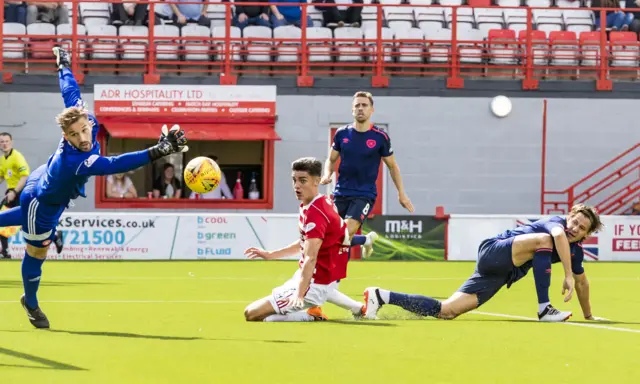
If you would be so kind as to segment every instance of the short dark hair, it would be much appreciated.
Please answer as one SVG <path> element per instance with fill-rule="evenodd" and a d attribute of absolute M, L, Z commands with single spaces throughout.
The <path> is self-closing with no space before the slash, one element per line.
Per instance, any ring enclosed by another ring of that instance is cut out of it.
<path fill-rule="evenodd" d="M 164 171 L 169 168 L 173 168 L 175 169 L 174 165 L 170 163 L 164 163 L 163 167 L 163 171 Z"/>
<path fill-rule="evenodd" d="M 300 171 L 309 173 L 310 176 L 316 177 L 320 177 L 322 173 L 322 162 L 312 157 L 305 157 L 295 160 L 292 164 L 292 171 Z"/>
<path fill-rule="evenodd" d="M 12 141 L 12 135 L 10 133 L 6 132 L 2 132 L 1 131 L 0 136 L 6 136 L 10 138 Z"/>
<path fill-rule="evenodd" d="M 374 104 L 373 97 L 371 93 L 369 92 L 363 91 L 359 91 L 354 94 L 353 99 L 360 97 L 367 98 L 370 102 L 372 107 Z"/>

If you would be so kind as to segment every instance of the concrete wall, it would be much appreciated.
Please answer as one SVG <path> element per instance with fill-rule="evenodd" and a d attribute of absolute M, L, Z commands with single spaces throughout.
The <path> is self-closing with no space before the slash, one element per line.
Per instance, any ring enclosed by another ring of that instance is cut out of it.
<path fill-rule="evenodd" d="M 496 118 L 489 111 L 489 98 L 379 97 L 375 99 L 374 120 L 388 127 L 396 157 L 402 170 L 406 188 L 419 214 L 433 214 L 436 205 L 444 205 L 449 213 L 538 213 L 540 200 L 541 142 L 543 100 L 534 98 L 513 98 L 513 112 L 505 119 Z M 548 110 L 548 141 L 547 184 L 549 188 L 564 189 L 618 154 L 640 141 L 640 131 L 632 125 L 636 119 L 635 100 L 577 99 L 550 99 Z M 313 156 L 325 159 L 328 147 L 329 127 L 350 122 L 350 97 L 334 96 L 292 96 L 277 96 L 278 120 L 276 130 L 283 140 L 276 143 L 275 168 L 275 213 L 294 213 L 297 209 L 290 186 L 289 165 L 296 157 Z M 52 93 L 0 93 L 0 129 L 13 133 L 16 148 L 23 152 L 33 168 L 45 162 L 56 146 L 60 133 L 53 119 L 63 106 L 60 95 Z M 387 174 L 387 214 L 401 214 L 404 210 L 398 205 L 394 185 Z M 74 211 L 93 211 L 93 181 L 86 186 L 90 199 L 78 199 Z M 83 96 L 90 106 L 94 100 L 90 93 Z"/>

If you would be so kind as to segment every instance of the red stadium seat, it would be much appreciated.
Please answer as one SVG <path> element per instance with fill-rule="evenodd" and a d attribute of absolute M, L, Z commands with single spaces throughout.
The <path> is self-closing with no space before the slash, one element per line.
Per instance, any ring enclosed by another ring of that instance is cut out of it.
<path fill-rule="evenodd" d="M 578 64 L 579 53 L 578 48 L 579 48 L 576 33 L 569 31 L 551 31 L 549 34 L 549 39 L 551 51 L 550 50 L 551 56 L 550 65 L 559 66 L 574 66 Z"/>
<path fill-rule="evenodd" d="M 518 46 L 517 45 L 516 34 L 514 30 L 506 29 L 493 29 L 488 31 L 488 35 L 487 40 L 489 44 L 488 49 L 490 57 L 490 62 L 494 64 L 515 64 L 517 61 L 516 54 Z"/>
<path fill-rule="evenodd" d="M 532 46 L 533 62 L 534 65 L 546 65 L 548 62 L 548 45 L 546 32 L 538 30 L 520 30 L 518 34 L 518 39 L 521 45 L 522 52 L 526 52 L 527 36 L 530 35 L 531 42 Z"/>
<path fill-rule="evenodd" d="M 581 32 L 579 36 L 582 57 L 581 64 L 583 66 L 590 67 L 595 67 L 598 63 L 600 55 L 600 32 Z"/>
<path fill-rule="evenodd" d="M 637 67 L 638 65 L 639 54 L 638 37 L 635 32 L 626 32 L 612 31 L 609 36 L 611 48 L 611 53 L 612 57 L 611 66 L 616 67 Z"/>
<path fill-rule="evenodd" d="M 491 4 L 491 0 L 468 0 L 468 5 L 472 7 L 489 7 L 493 4 Z"/>

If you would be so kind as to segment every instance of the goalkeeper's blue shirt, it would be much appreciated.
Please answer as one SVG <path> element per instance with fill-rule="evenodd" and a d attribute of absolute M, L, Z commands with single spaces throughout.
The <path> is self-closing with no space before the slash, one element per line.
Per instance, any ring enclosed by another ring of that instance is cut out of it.
<path fill-rule="evenodd" d="M 100 145 L 96 139 L 99 129 L 99 124 L 95 116 L 89 114 L 89 120 L 92 126 L 92 149 L 88 152 L 84 152 L 74 147 L 63 138 L 60 142 L 56 151 L 48 160 L 45 172 L 34 172 L 29 179 L 37 178 L 36 196 L 41 203 L 56 205 L 68 205 L 69 201 L 80 196 L 86 197 L 85 186 L 90 176 L 120 173 L 135 169 L 150 162 L 147 150 L 135 152 L 113 157 L 100 157 Z M 59 72 L 59 83 L 65 107 L 78 106 L 86 106 L 81 97 L 80 90 L 78 85 L 69 69 L 65 69 Z"/>

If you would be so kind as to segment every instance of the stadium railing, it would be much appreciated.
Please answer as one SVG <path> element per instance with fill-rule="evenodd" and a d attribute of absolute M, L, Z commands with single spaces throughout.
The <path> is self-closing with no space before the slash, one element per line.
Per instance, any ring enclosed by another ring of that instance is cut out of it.
<path fill-rule="evenodd" d="M 62 44 L 72 49 L 73 68 L 82 83 L 84 74 L 114 73 L 120 75 L 144 75 L 144 83 L 158 83 L 161 76 L 178 74 L 182 76 L 219 75 L 221 84 L 236 84 L 238 76 L 255 75 L 276 75 L 295 76 L 299 87 L 313 86 L 315 76 L 346 76 L 369 77 L 373 87 L 386 87 L 393 76 L 444 77 L 448 88 L 463 88 L 465 79 L 504 78 L 521 80 L 523 89 L 537 89 L 540 81 L 554 79 L 595 80 L 596 90 L 611 90 L 613 81 L 637 79 L 640 75 L 640 52 L 637 33 L 606 30 L 606 17 L 600 17 L 600 31 L 594 31 L 594 11 L 604 16 L 607 8 L 552 7 L 444 6 L 421 0 L 413 3 L 383 4 L 349 4 L 353 7 L 363 7 L 363 28 L 323 28 L 321 15 L 312 3 L 302 3 L 301 28 L 291 27 L 270 28 L 251 26 L 241 30 L 233 25 L 233 3 L 223 2 L 209 3 L 208 16 L 213 20 L 211 28 L 192 26 L 180 28 L 170 24 L 157 25 L 153 16 L 148 19 L 148 26 L 110 26 L 108 4 L 119 1 L 71 1 L 66 3 L 70 10 L 70 24 L 60 26 L 38 23 L 27 26 L 14 23 L 3 23 L 0 49 L 3 53 L 0 68 L 4 82 L 11 82 L 16 73 L 33 73 L 51 70 L 51 45 Z M 159 2 L 141 2 L 149 4 L 149 15 L 153 15 Z M 314 28 L 307 28 L 307 15 L 314 17 Z M 4 19 L 4 9 L 0 6 L 0 21 Z M 264 5 L 264 3 L 243 3 L 243 5 Z M 578 1 L 559 5 L 582 4 Z M 342 4 L 323 4 L 336 7 Z"/>

